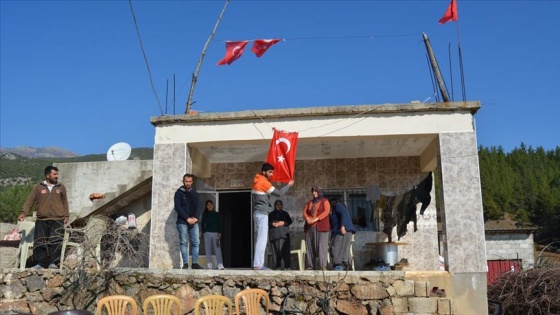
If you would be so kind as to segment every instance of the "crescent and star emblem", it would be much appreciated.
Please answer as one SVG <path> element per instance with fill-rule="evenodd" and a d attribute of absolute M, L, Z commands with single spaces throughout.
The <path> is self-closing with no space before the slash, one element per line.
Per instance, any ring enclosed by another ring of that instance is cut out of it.
<path fill-rule="evenodd" d="M 286 154 L 287 153 L 289 152 L 291 148 L 291 144 L 289 140 L 285 138 L 280 138 L 276 140 L 276 145 L 278 145 L 280 143 L 285 143 L 287 146 Z"/>
<path fill-rule="evenodd" d="M 277 147 L 279 143 L 285 143 L 287 147 L 286 154 L 290 151 L 291 147 L 291 144 L 289 140 L 285 138 L 280 138 L 276 140 L 276 143 Z M 285 159 L 285 158 L 282 154 L 278 156 L 278 162 L 283 163 Z"/>

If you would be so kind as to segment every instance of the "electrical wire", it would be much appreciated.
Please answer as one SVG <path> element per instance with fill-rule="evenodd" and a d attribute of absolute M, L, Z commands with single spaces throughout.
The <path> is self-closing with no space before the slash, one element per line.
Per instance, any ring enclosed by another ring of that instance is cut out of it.
<path fill-rule="evenodd" d="M 143 55 L 147 69 L 151 86 L 154 94 L 156 98 L 162 117 L 164 114 L 158 95 L 154 85 L 152 76 L 147 57 L 143 44 L 140 34 L 135 14 L 133 8 L 132 4 L 132 0 L 129 0 L 130 9 L 131 11 L 135 27 L 139 41 L 140 45 Z"/>
<path fill-rule="evenodd" d="M 310 130 L 340 123 L 348 120 L 354 118 L 361 116 L 378 108 L 384 105 L 376 105 L 371 107 L 372 108 L 349 117 L 344 118 L 318 126 L 314 126 L 309 128 L 297 131 L 299 133 L 305 132 Z M 317 136 L 318 137 L 325 136 L 344 129 L 349 127 L 367 118 L 365 116 L 357 121 L 344 126 L 333 130 L 321 135 Z M 269 124 L 260 116 L 254 111 L 251 112 L 257 117 L 265 124 L 272 129 L 276 129 Z M 264 139 L 266 139 L 260 130 L 253 124 L 253 125 L 259 132 Z"/>
<path fill-rule="evenodd" d="M 409 34 L 387 35 L 368 35 L 340 36 L 318 37 L 307 37 L 285 38 L 281 38 L 282 41 L 307 40 L 329 40 L 352 39 L 367 39 L 386 38 L 403 37 L 407 37 L 418 36 L 417 32 L 416 34 Z M 228 39 L 216 39 L 216 41 L 220 41 L 224 42 L 231 41 L 254 41 L 258 39 L 254 39 L 234 40 Z M 261 39 L 263 38 L 258 38 Z"/>

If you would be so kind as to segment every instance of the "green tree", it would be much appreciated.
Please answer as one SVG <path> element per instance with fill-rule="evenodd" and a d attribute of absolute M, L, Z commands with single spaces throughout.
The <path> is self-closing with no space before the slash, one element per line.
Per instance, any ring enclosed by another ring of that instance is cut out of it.
<path fill-rule="evenodd" d="M 485 219 L 499 219 L 506 213 L 510 213 L 519 222 L 531 223 L 540 227 L 535 237 L 535 241 L 543 243 L 560 240 L 560 181 L 560 147 L 547 151 L 541 147 L 533 148 L 522 143 L 519 148 L 514 148 L 510 153 L 505 153 L 501 147 L 479 148 L 479 160 L 483 202 Z"/>
<path fill-rule="evenodd" d="M 0 222 L 12 223 L 16 223 L 18 215 L 21 213 L 24 204 L 28 196 L 32 189 L 33 185 L 19 185 L 10 187 L 6 189 L 0 193 Z"/>

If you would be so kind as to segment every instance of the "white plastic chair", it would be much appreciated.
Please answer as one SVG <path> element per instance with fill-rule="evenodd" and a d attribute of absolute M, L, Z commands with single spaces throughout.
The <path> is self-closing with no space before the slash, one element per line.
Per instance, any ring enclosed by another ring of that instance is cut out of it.
<path fill-rule="evenodd" d="M 291 256 L 293 254 L 297 255 L 298 259 L 298 265 L 300 270 L 304 270 L 305 269 L 304 262 L 306 251 L 305 238 L 302 238 L 300 241 L 300 245 L 299 249 L 294 249 L 290 251 Z"/>
<path fill-rule="evenodd" d="M 35 226 L 35 222 L 26 220 L 18 222 L 18 228 L 21 235 L 18 257 L 19 257 L 19 264 L 20 270 L 26 269 L 26 262 L 28 258 L 29 254 L 29 249 L 33 249 L 34 240 Z"/>

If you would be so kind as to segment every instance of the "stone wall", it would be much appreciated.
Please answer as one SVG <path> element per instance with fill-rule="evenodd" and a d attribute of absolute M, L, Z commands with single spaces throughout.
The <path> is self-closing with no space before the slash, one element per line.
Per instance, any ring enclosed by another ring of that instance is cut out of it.
<path fill-rule="evenodd" d="M 173 294 L 181 299 L 183 314 L 192 314 L 195 301 L 200 297 L 212 294 L 225 295 L 233 301 L 235 294 L 246 288 L 262 288 L 270 294 L 270 314 L 281 314 L 281 310 L 296 312 L 302 314 L 321 314 L 320 309 L 321 302 L 326 301 L 331 309 L 330 314 L 350 314 L 354 315 L 367 314 L 454 314 L 452 301 L 444 297 L 445 293 L 432 294 L 432 288 L 428 282 L 405 280 L 405 273 L 397 271 L 385 272 L 361 272 L 357 274 L 349 273 L 304 271 L 296 273 L 292 272 L 235 270 L 216 271 L 122 269 L 113 269 L 103 272 L 78 272 L 54 270 L 30 270 L 22 271 L 3 269 L 0 293 L 0 314 L 29 313 L 43 315 L 57 310 L 84 309 L 94 311 L 98 299 L 106 295 L 121 294 L 132 296 L 137 302 L 139 315 L 142 311 L 142 303 L 146 297 L 156 294 Z"/>

